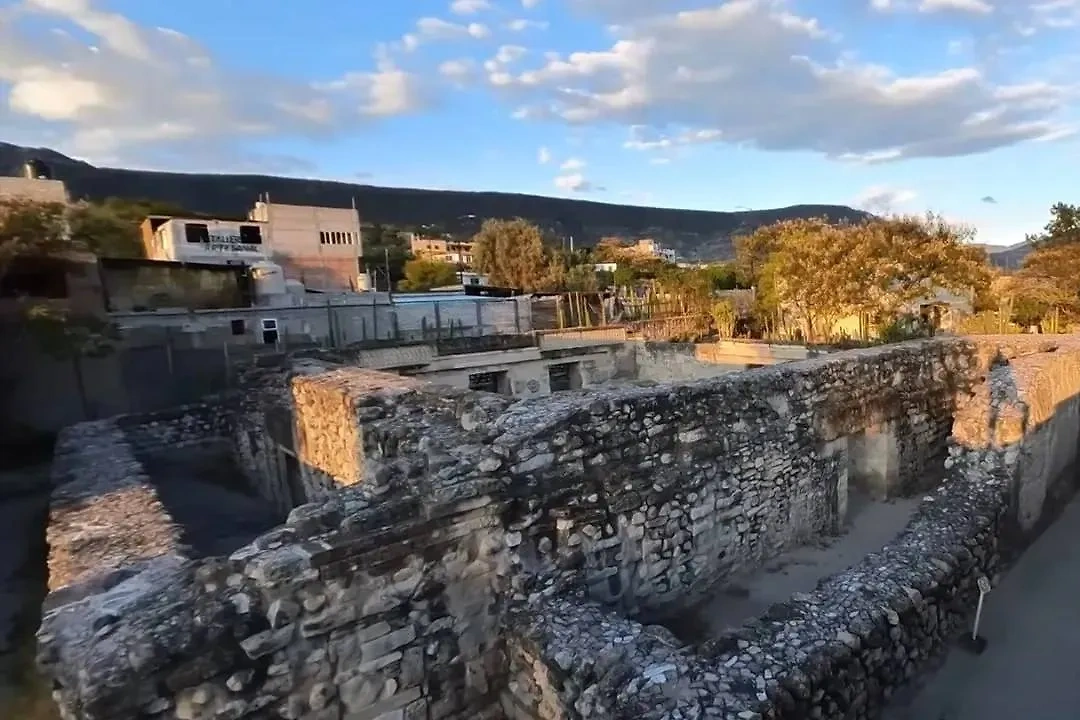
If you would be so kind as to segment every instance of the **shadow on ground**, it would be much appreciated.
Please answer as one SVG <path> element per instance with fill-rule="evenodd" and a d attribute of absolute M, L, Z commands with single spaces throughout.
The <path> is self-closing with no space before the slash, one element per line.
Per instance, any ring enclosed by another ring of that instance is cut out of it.
<path fill-rule="evenodd" d="M 45 533 L 49 501 L 48 464 L 0 473 L 0 561 L 0 718 L 14 720 L 59 720 L 59 715 L 44 681 L 37 673 L 34 663 L 34 634 L 40 621 L 41 603 L 45 595 L 47 579 Z"/>

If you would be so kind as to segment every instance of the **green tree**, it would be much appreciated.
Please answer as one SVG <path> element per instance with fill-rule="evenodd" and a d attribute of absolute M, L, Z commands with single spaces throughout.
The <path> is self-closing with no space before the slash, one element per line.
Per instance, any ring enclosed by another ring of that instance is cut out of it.
<path fill-rule="evenodd" d="M 79 224 L 72 221 L 72 213 L 79 210 L 61 203 L 45 203 L 24 199 L 7 199 L 0 202 L 0 285 L 18 262 L 55 259 L 66 260 L 94 245 L 95 237 L 91 235 L 75 235 L 71 229 Z M 39 298 L 19 298 L 19 307 L 24 327 L 44 351 L 56 357 L 76 360 L 82 356 L 100 356 L 110 351 L 117 336 L 114 327 L 106 320 L 78 308 L 68 307 Z M 71 263 L 69 271 L 75 270 Z"/>
<path fill-rule="evenodd" d="M 71 236 L 78 239 L 87 249 L 99 256 L 110 257 L 140 258 L 145 256 L 139 229 L 139 223 L 120 214 L 108 206 L 90 203 L 79 203 L 68 209 Z"/>
<path fill-rule="evenodd" d="M 561 264 L 551 262 L 551 255 L 545 250 L 542 240 L 542 235 L 538 227 L 521 218 L 511 220 L 493 219 L 486 220 L 474 239 L 474 264 L 479 271 L 487 276 L 493 285 L 535 291 L 550 286 Z"/>
<path fill-rule="evenodd" d="M 598 281 L 597 274 L 592 266 L 580 264 L 571 267 L 566 274 L 566 289 L 575 292 L 585 292 L 590 293 L 598 291 L 600 286 Z"/>
<path fill-rule="evenodd" d="M 737 269 L 735 263 L 720 263 L 707 266 L 704 271 L 709 278 L 711 285 L 714 290 L 730 290 L 735 289 L 739 286 Z"/>
<path fill-rule="evenodd" d="M 417 291 L 427 291 L 437 287 L 443 287 L 459 283 L 457 270 L 453 265 L 443 262 L 420 259 L 406 261 L 404 268 L 404 279 L 398 284 L 402 290 Z"/>
<path fill-rule="evenodd" d="M 1028 235 L 1026 240 L 1037 247 L 1041 247 L 1080 244 L 1080 205 L 1075 205 L 1063 203 L 1056 203 L 1050 210 L 1051 218 L 1041 232 Z"/>
<path fill-rule="evenodd" d="M 738 313 L 733 302 L 728 299 L 722 299 L 714 303 L 711 309 L 711 314 L 716 331 L 721 338 L 730 338 L 734 336 L 735 328 L 738 317 Z"/>
<path fill-rule="evenodd" d="M 635 267 L 627 263 L 619 263 L 613 275 L 613 284 L 617 287 L 629 287 L 635 285 L 640 277 Z"/>
<path fill-rule="evenodd" d="M 43 258 L 85 250 L 85 245 L 70 236 L 68 229 L 68 207 L 61 203 L 45 203 L 19 198 L 0 200 L 0 283 L 17 260 L 29 258 Z"/>
<path fill-rule="evenodd" d="M 414 258 L 404 233 L 393 227 L 376 223 L 362 227 L 362 260 L 364 268 L 371 276 L 374 288 L 384 290 L 405 279 L 405 264 Z M 388 286 L 386 276 L 387 268 L 390 276 Z"/>

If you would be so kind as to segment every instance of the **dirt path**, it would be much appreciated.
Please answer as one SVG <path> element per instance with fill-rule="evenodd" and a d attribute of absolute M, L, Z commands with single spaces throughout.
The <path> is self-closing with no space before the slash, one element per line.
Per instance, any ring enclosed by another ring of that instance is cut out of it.
<path fill-rule="evenodd" d="M 835 538 L 827 538 L 819 544 L 801 547 L 788 552 L 749 575 L 733 578 L 673 628 L 679 636 L 697 641 L 720 634 L 724 630 L 738 626 L 764 613 L 773 604 L 787 601 L 794 593 L 812 591 L 820 580 L 846 569 L 871 552 L 878 550 L 902 531 L 919 505 L 921 498 L 899 499 L 887 502 L 874 502 L 853 494 L 849 501 L 849 521 L 845 533 Z"/>
<path fill-rule="evenodd" d="M 956 648 L 949 654 L 943 667 L 912 697 L 898 698 L 884 714 L 885 720 L 1008 720 L 1016 718 L 1055 720 L 1080 717 L 1080 670 L 1076 661 L 1080 654 L 1080 497 L 1072 502 L 1061 517 L 1028 549 L 998 587 L 987 596 L 980 632 L 989 642 L 984 654 L 977 656 Z"/>

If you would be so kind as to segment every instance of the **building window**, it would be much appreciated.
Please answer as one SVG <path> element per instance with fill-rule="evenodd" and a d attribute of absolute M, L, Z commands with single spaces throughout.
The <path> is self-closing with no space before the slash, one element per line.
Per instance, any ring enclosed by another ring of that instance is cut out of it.
<path fill-rule="evenodd" d="M 261 320 L 262 340 L 263 343 L 273 345 L 277 344 L 279 337 L 278 324 L 276 319 L 271 319 L 267 318 Z"/>
<path fill-rule="evenodd" d="M 209 243 L 210 241 L 208 225 L 201 223 L 185 223 L 185 238 L 188 243 Z"/>
<path fill-rule="evenodd" d="M 254 245 L 262 244 L 261 228 L 256 225 L 239 225 L 240 243 Z"/>
<path fill-rule="evenodd" d="M 245 322 L 242 318 L 231 320 L 231 335 L 238 336 L 244 335 L 246 331 Z"/>
<path fill-rule="evenodd" d="M 320 244 L 324 245 L 329 243 L 329 234 L 324 231 L 319 231 L 319 238 Z"/>
<path fill-rule="evenodd" d="M 469 389 L 479 391 L 494 393 L 504 393 L 507 389 L 506 372 L 487 372 L 485 373 L 477 373 L 469 375 Z"/>
<path fill-rule="evenodd" d="M 556 392 L 577 389 L 582 386 L 581 378 L 578 363 L 567 363 L 563 364 L 555 364 L 548 367 L 549 381 L 552 392 Z"/>

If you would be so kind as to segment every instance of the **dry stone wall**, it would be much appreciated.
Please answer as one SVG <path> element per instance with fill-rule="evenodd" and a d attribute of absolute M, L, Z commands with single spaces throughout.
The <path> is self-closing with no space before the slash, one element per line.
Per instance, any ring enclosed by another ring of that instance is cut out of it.
<path fill-rule="evenodd" d="M 978 367 L 970 344 L 942 340 L 849 353 L 679 385 L 629 388 L 516 405 L 496 422 L 501 432 L 484 463 L 512 476 L 511 493 L 521 493 L 523 502 L 541 502 L 522 525 L 524 551 L 555 565 L 579 568 L 593 596 L 630 612 L 676 610 L 729 574 L 754 568 L 785 549 L 835 531 L 842 522 L 850 470 L 888 461 L 896 488 L 917 485 L 930 456 L 942 462 L 955 393 L 972 384 Z M 858 444 L 849 442 L 871 428 L 887 428 L 895 450 L 885 458 L 864 457 Z M 915 437 L 896 441 L 903 432 Z"/>
<path fill-rule="evenodd" d="M 165 554 L 56 606 L 42 621 L 39 660 L 67 717 L 119 720 L 131 718 L 338 718 L 657 717 L 678 707 L 689 717 L 841 717 L 843 706 L 864 714 L 957 625 L 977 573 L 998 566 L 1007 468 L 997 454 L 976 460 L 955 449 L 950 477 L 970 465 L 975 491 L 951 481 L 893 545 L 736 634 L 704 648 L 684 648 L 667 631 L 632 620 L 681 607 L 733 571 L 749 569 L 793 544 L 832 532 L 841 520 L 848 477 L 874 465 L 859 437 L 874 429 L 921 434 L 914 443 L 895 439 L 879 462 L 900 488 L 917 479 L 927 457 L 939 457 L 943 429 L 995 356 L 966 341 L 937 340 L 847 353 L 681 385 L 567 393 L 545 400 L 514 403 L 505 397 L 420 385 L 397 386 L 393 377 L 320 365 L 267 378 L 229 416 L 240 459 L 253 476 L 285 445 L 294 452 L 302 496 L 316 493 L 303 477 L 320 477 L 325 499 L 294 508 L 286 524 L 228 558 L 191 561 Z M 1065 385 L 1049 383 L 1051 399 Z"/>
<path fill-rule="evenodd" d="M 996 581 L 1012 557 L 1052 519 L 1075 489 L 1080 421 L 1080 343 L 1071 338 L 1040 354 L 1035 343 L 1008 340 L 1000 347 L 989 337 L 976 350 L 987 380 L 962 398 L 948 452 L 946 482 L 926 498 L 908 528 L 892 542 L 849 569 L 820 583 L 813 592 L 797 594 L 747 625 L 697 647 L 682 647 L 663 631 L 615 614 L 581 595 L 538 599 L 510 615 L 507 649 L 511 675 L 502 701 L 509 718 L 642 718 L 703 717 L 751 719 L 854 718 L 875 717 L 894 692 L 926 669 L 930 660 L 968 626 L 982 576 Z"/>

